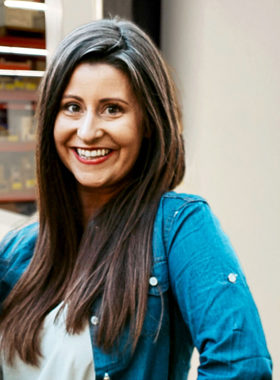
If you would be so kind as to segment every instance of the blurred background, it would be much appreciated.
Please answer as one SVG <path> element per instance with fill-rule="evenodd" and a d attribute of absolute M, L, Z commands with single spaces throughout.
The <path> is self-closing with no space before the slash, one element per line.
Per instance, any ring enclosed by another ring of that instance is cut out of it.
<path fill-rule="evenodd" d="M 75 27 L 91 20 L 116 15 L 133 20 L 149 34 L 162 51 L 176 82 L 183 110 L 184 130 L 186 145 L 187 173 L 178 191 L 200 194 L 208 200 L 235 248 L 244 269 L 261 316 L 269 348 L 274 361 L 274 379 L 280 379 L 280 351 L 279 347 L 280 305 L 279 286 L 280 257 L 279 252 L 280 222 L 280 177 L 279 173 L 280 153 L 280 2 L 275 0 L 84 0 L 78 2 L 73 0 L 19 1 L 0 0 L 0 239 L 10 229 L 25 223 L 36 210 L 36 188 L 34 159 L 35 135 L 33 118 L 37 99 L 37 89 L 48 61 L 60 40 Z M 195 353 L 189 380 L 196 379 L 198 359 Z"/>

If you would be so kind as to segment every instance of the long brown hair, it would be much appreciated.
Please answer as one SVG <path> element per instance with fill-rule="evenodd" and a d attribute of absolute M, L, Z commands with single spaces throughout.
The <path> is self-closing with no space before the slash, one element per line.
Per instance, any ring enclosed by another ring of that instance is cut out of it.
<path fill-rule="evenodd" d="M 5 301 L 0 319 L 0 333 L 6 358 L 11 362 L 16 351 L 25 362 L 36 365 L 40 355 L 39 331 L 46 314 L 62 301 L 68 305 L 66 328 L 69 333 L 78 333 L 87 321 L 93 303 L 100 298 L 99 316 L 100 320 L 96 343 L 107 351 L 113 346 L 125 325 L 129 323 L 132 342 L 134 348 L 139 338 L 144 320 L 147 300 L 148 282 L 152 261 L 152 243 L 153 225 L 160 197 L 165 192 L 174 188 L 182 179 L 184 172 L 184 153 L 179 109 L 174 90 L 174 86 L 162 57 L 147 35 L 131 22 L 114 19 L 95 21 L 76 29 L 62 41 L 47 71 L 42 84 L 38 110 L 37 178 L 38 184 L 39 233 L 32 261 Z M 61 162 L 55 149 L 53 130 L 63 93 L 76 66 L 84 61 L 108 63 L 122 70 L 128 77 L 144 113 L 144 127 L 146 131 L 137 161 L 134 166 L 129 184 L 110 200 L 88 224 L 84 229 L 82 225 L 82 209 L 74 177 Z"/>

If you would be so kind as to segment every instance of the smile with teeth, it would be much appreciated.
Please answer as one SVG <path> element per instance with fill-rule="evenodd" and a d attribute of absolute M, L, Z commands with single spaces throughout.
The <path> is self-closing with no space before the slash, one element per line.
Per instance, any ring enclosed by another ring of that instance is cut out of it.
<path fill-rule="evenodd" d="M 111 150 L 109 149 L 104 148 L 102 149 L 95 149 L 91 150 L 78 148 L 76 150 L 78 154 L 82 159 L 86 159 L 91 160 L 91 159 L 103 157 L 109 154 Z"/>

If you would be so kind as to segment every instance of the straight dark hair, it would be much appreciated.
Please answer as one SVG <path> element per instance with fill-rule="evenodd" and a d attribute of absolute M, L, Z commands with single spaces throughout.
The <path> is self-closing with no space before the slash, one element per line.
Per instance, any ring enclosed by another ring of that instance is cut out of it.
<path fill-rule="evenodd" d="M 134 349 L 140 336 L 145 316 L 149 278 L 152 262 L 152 237 L 154 220 L 161 195 L 177 186 L 184 175 L 184 153 L 180 113 L 174 90 L 174 86 L 162 57 L 148 36 L 131 22 L 114 19 L 94 21 L 75 30 L 62 41 L 42 81 L 40 97 L 37 109 L 38 134 L 36 155 L 37 159 L 38 202 L 39 216 L 39 233 L 32 261 L 5 301 L 0 319 L 0 333 L 6 358 L 11 363 L 16 352 L 25 363 L 38 365 L 40 354 L 39 333 L 45 316 L 62 301 L 67 305 L 66 329 L 71 333 L 79 333 L 87 321 L 93 304 L 98 300 L 100 320 L 96 343 L 107 351 L 113 347 L 125 326 L 129 324 L 131 342 Z M 130 176 L 128 185 L 124 187 L 83 227 L 81 202 L 78 195 L 76 180 L 62 163 L 56 151 L 53 134 L 54 125 L 64 91 L 75 68 L 82 62 L 94 63 L 99 62 L 107 63 L 121 70 L 127 75 L 144 114 L 144 136 L 138 158 Z"/>

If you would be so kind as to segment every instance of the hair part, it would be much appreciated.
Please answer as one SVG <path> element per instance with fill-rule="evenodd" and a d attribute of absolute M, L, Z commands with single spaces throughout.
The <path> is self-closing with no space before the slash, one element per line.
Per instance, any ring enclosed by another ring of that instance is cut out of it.
<path fill-rule="evenodd" d="M 62 301 L 68 305 L 66 327 L 68 332 L 78 333 L 87 322 L 93 303 L 100 299 L 99 315 L 100 321 L 96 343 L 107 351 L 113 347 L 124 328 L 128 323 L 133 348 L 135 348 L 141 333 L 146 311 L 149 278 L 152 262 L 152 239 L 154 220 L 161 195 L 178 185 L 184 174 L 184 152 L 180 112 L 175 94 L 175 88 L 162 57 L 148 36 L 131 22 L 113 19 L 94 21 L 75 30 L 62 41 L 42 81 L 40 97 L 37 109 L 37 147 L 36 151 L 39 219 L 39 233 L 32 261 L 5 301 L 0 319 L 0 333 L 2 337 L 2 345 L 7 358 L 11 363 L 16 351 L 24 362 L 37 365 L 40 355 L 39 332 L 46 314 Z M 60 160 L 56 151 L 53 135 L 53 131 L 62 96 L 76 67 L 83 62 L 109 64 L 121 70 L 127 75 L 144 114 L 145 134 L 129 185 L 112 198 L 88 224 L 84 229 L 82 224 L 81 203 L 78 195 L 76 181 Z"/>

